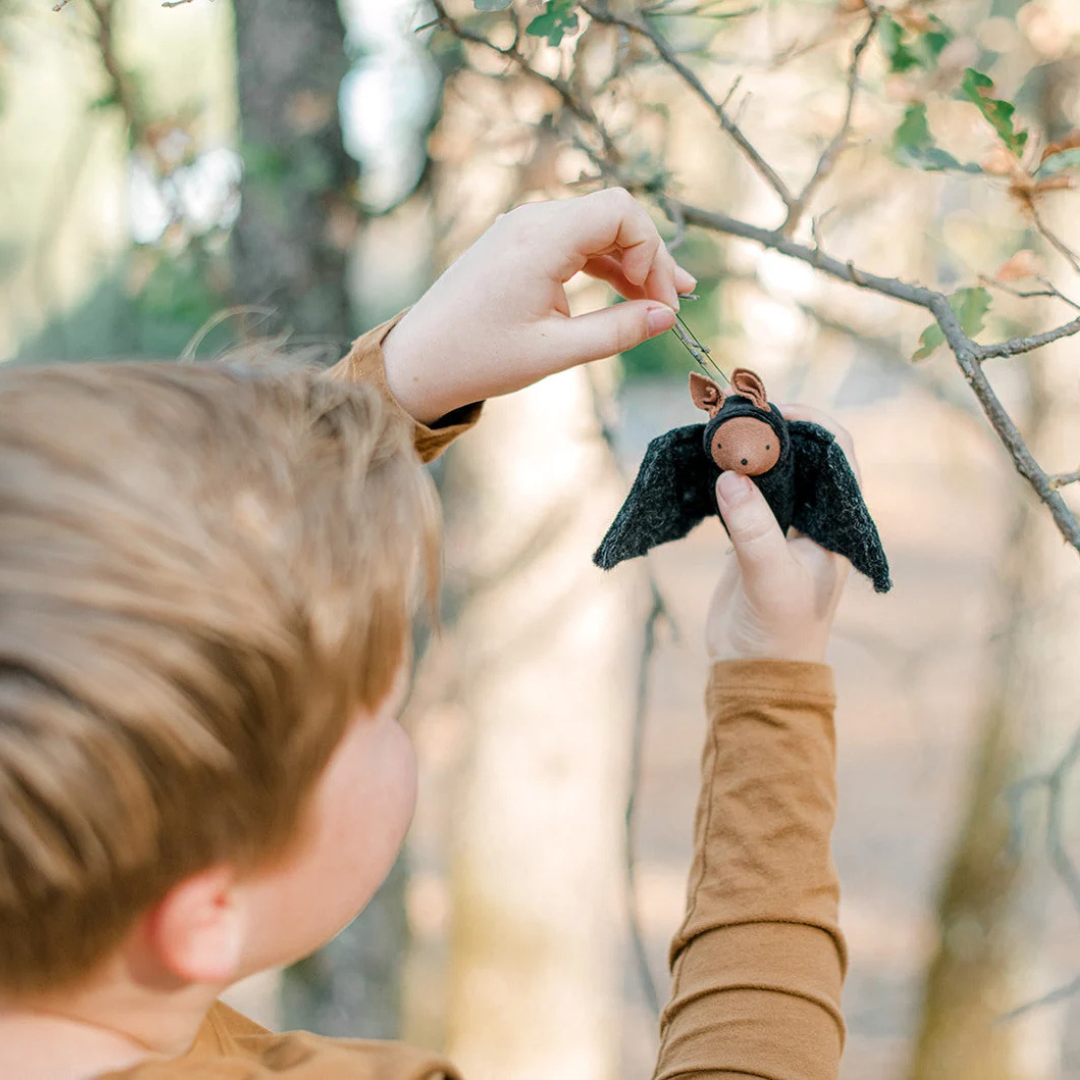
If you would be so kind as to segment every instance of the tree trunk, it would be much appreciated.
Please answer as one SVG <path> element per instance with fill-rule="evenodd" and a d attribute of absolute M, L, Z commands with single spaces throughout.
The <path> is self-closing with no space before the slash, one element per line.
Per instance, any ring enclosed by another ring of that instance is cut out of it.
<path fill-rule="evenodd" d="M 336 0 L 235 0 L 240 114 L 244 175 L 241 190 L 242 210 L 232 236 L 233 292 L 238 303 L 272 306 L 296 333 L 345 340 L 352 329 L 346 285 L 346 253 L 353 240 L 357 221 L 353 207 L 358 165 L 344 151 L 338 104 L 339 86 L 349 67 L 345 51 L 345 32 Z"/>
<path fill-rule="evenodd" d="M 991 671 L 981 715 L 967 810 L 938 904 L 940 942 L 926 979 L 921 1021 L 909 1080 L 1014 1080 L 1023 1075 L 1018 1057 L 1016 1025 L 995 1023 L 1018 998 L 1018 968 L 1031 948 L 1022 929 L 1020 860 L 1012 842 L 1007 788 L 1019 779 L 1025 756 L 1025 730 L 1033 720 L 1029 700 L 1032 681 L 1038 677 L 1040 651 L 1025 611 L 1032 604 L 1042 584 L 1040 550 L 1045 521 L 1024 501 L 1018 508 L 1003 567 L 1001 592 L 1007 623 L 992 652 Z"/>
<path fill-rule="evenodd" d="M 345 30 L 336 0 L 235 0 L 239 102 L 244 166 L 241 211 L 232 236 L 233 292 L 237 302 L 272 306 L 281 322 L 299 334 L 344 344 L 354 333 L 346 275 L 347 255 L 355 241 L 357 215 L 353 205 L 359 168 L 344 150 L 338 104 L 340 82 L 350 67 L 345 52 Z M 361 916 L 328 947 L 286 972 L 282 996 L 284 1024 L 328 1035 L 389 1038 L 399 1034 L 402 965 L 408 939 L 404 912 L 405 864 L 401 859 L 385 885 Z"/>
<path fill-rule="evenodd" d="M 491 402 L 482 425 L 456 448 L 447 473 L 451 566 L 456 551 L 467 551 L 472 581 L 460 612 L 461 700 L 472 724 L 470 758 L 457 803 L 451 876 L 452 916 L 447 1052 L 471 1080 L 608 1080 L 616 1075 L 625 916 L 622 900 L 621 821 L 641 624 L 640 568 L 626 567 L 605 576 L 591 564 L 590 555 L 612 517 L 624 486 L 599 431 L 586 372 L 579 369 L 556 376 L 511 399 Z"/>

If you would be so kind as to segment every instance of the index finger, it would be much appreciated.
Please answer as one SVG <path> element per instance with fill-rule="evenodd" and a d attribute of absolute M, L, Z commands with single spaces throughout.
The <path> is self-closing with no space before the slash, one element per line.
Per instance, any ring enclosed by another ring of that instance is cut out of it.
<path fill-rule="evenodd" d="M 556 229 L 563 233 L 566 256 L 562 275 L 565 280 L 581 269 L 587 261 L 601 256 L 616 255 L 626 280 L 632 285 L 642 289 L 647 298 L 659 300 L 678 310 L 678 289 L 676 283 L 676 263 L 668 253 L 656 226 L 646 209 L 624 188 L 611 188 L 578 198 L 551 205 L 559 207 Z"/>

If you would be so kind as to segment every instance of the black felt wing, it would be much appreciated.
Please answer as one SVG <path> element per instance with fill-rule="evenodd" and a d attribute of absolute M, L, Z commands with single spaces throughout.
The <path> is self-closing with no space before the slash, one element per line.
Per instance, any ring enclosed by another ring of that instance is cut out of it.
<path fill-rule="evenodd" d="M 885 593 L 891 588 L 889 568 L 876 526 L 863 499 L 857 480 L 843 451 L 831 433 L 818 425 L 794 420 L 789 426 L 795 460 L 795 510 L 792 525 L 825 548 L 848 558 L 854 567 L 872 580 L 876 592 Z"/>
<path fill-rule="evenodd" d="M 627 498 L 593 557 L 594 563 L 604 569 L 610 569 L 622 561 L 645 554 L 654 546 L 685 537 L 704 517 L 718 513 L 713 488 L 720 471 L 703 449 L 704 425 L 698 424 L 674 429 L 652 440 L 647 449 L 636 479 Z"/>

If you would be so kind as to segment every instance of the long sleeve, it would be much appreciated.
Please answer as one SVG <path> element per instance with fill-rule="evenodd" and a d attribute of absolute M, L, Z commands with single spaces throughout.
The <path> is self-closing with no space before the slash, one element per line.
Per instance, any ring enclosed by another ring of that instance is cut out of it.
<path fill-rule="evenodd" d="M 691 1077 L 713 1080 L 836 1080 L 845 1036 L 839 1000 L 846 967 L 846 946 L 838 927 L 839 886 L 829 847 L 836 806 L 833 713 L 835 701 L 831 669 L 822 665 L 775 661 L 728 661 L 714 665 L 706 694 L 709 730 L 702 761 L 702 788 L 695 821 L 694 856 L 689 879 L 687 915 L 671 946 L 672 997 L 663 1015 L 656 1080 Z"/>
<path fill-rule="evenodd" d="M 401 312 L 392 319 L 376 327 L 356 340 L 348 354 L 327 372 L 328 377 L 355 382 L 366 382 L 378 388 L 389 403 L 406 415 L 391 393 L 387 384 L 382 343 L 406 312 Z M 475 403 L 456 410 L 429 426 L 407 417 L 413 429 L 414 445 L 421 460 L 428 462 L 438 457 L 455 438 L 475 425 L 481 415 L 482 403 Z"/>

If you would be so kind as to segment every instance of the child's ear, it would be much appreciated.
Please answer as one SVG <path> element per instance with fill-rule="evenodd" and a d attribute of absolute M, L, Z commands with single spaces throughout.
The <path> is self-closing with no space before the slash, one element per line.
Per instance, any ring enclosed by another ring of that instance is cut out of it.
<path fill-rule="evenodd" d="M 732 373 L 731 380 L 732 388 L 740 395 L 747 398 L 759 409 L 768 410 L 768 400 L 763 382 L 757 374 L 749 370 L 739 368 Z"/>
<path fill-rule="evenodd" d="M 151 911 L 146 924 L 148 943 L 157 963 L 173 977 L 186 983 L 226 984 L 234 980 L 240 968 L 245 942 L 246 926 L 235 889 L 236 875 L 232 866 L 216 866 L 198 873 L 176 884 Z"/>
<path fill-rule="evenodd" d="M 699 408 L 707 412 L 710 418 L 714 417 L 719 411 L 723 405 L 725 396 L 719 385 L 711 379 L 697 372 L 691 372 L 689 379 L 690 391 L 693 402 Z"/>

